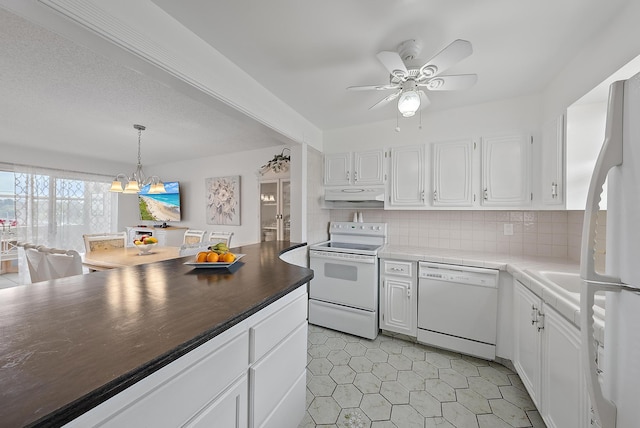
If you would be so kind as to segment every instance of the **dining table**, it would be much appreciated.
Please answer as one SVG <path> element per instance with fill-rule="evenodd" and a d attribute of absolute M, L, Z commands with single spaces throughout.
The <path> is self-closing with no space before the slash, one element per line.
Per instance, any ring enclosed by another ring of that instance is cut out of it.
<path fill-rule="evenodd" d="M 131 247 L 117 248 L 105 250 L 93 251 L 85 253 L 83 257 L 83 265 L 91 271 L 97 271 L 138 265 L 173 259 L 181 257 L 180 252 L 180 247 L 168 246 L 155 246 L 150 252 L 142 254 L 136 247 Z"/>

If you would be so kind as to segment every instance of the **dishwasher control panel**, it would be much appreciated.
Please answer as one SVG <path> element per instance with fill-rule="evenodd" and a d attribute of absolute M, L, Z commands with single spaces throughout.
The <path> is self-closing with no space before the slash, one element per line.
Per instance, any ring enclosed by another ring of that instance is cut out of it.
<path fill-rule="evenodd" d="M 420 263 L 419 270 L 419 279 L 431 280 L 491 287 L 498 287 L 498 271 L 493 269 L 473 268 L 460 266 L 460 270 L 456 269 L 450 265 L 443 265 Z"/>

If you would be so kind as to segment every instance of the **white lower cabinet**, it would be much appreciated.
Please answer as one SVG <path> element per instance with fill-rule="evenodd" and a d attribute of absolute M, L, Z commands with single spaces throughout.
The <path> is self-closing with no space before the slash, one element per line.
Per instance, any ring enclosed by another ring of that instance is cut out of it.
<path fill-rule="evenodd" d="M 246 427 L 248 418 L 247 411 L 247 397 L 248 383 L 247 376 L 243 375 L 240 379 L 233 384 L 201 412 L 185 425 L 185 427 L 192 428 L 208 428 L 216 426 L 225 427 Z"/>
<path fill-rule="evenodd" d="M 577 327 L 563 317 L 518 281 L 514 281 L 514 366 L 546 424 L 550 428 L 580 428 L 588 426 L 589 416 L 588 398 L 580 359 L 580 333 Z"/>
<path fill-rule="evenodd" d="M 400 333 L 413 337 L 417 336 L 417 273 L 416 262 L 382 259 L 380 266 L 381 271 L 380 280 L 380 329 Z"/>
<path fill-rule="evenodd" d="M 261 427 L 296 428 L 303 417 L 305 410 L 307 346 L 307 287 L 300 287 L 265 308 L 124 390 L 69 423 L 68 427 L 100 426 L 105 427 L 171 427 L 186 426 L 190 427 L 253 428 Z"/>

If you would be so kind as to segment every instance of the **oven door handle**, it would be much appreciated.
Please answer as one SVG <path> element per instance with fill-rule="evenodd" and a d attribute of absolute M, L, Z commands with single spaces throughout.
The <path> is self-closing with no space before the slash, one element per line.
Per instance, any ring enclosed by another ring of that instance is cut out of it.
<path fill-rule="evenodd" d="M 352 254 L 344 253 L 322 252 L 324 251 L 310 250 L 310 259 L 314 259 L 331 260 L 338 263 L 349 264 L 347 263 L 362 264 L 375 264 L 377 261 L 377 256 Z"/>

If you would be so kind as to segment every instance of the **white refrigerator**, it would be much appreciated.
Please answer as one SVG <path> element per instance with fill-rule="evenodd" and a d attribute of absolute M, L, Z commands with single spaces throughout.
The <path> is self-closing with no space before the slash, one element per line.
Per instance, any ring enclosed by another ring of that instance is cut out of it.
<path fill-rule="evenodd" d="M 592 176 L 585 212 L 581 260 L 582 293 L 581 298 L 581 341 L 583 360 L 592 408 L 602 428 L 638 428 L 640 424 L 640 73 L 630 79 L 613 83 L 610 88 L 605 139 Z M 596 232 L 598 206 L 605 179 L 608 179 L 607 191 L 606 244 L 606 267 L 604 272 L 597 272 L 594 259 L 595 247 L 598 237 Z M 593 314 L 594 292 L 605 292 L 606 296 L 604 340 L 603 349 L 599 353 L 594 338 Z"/>

